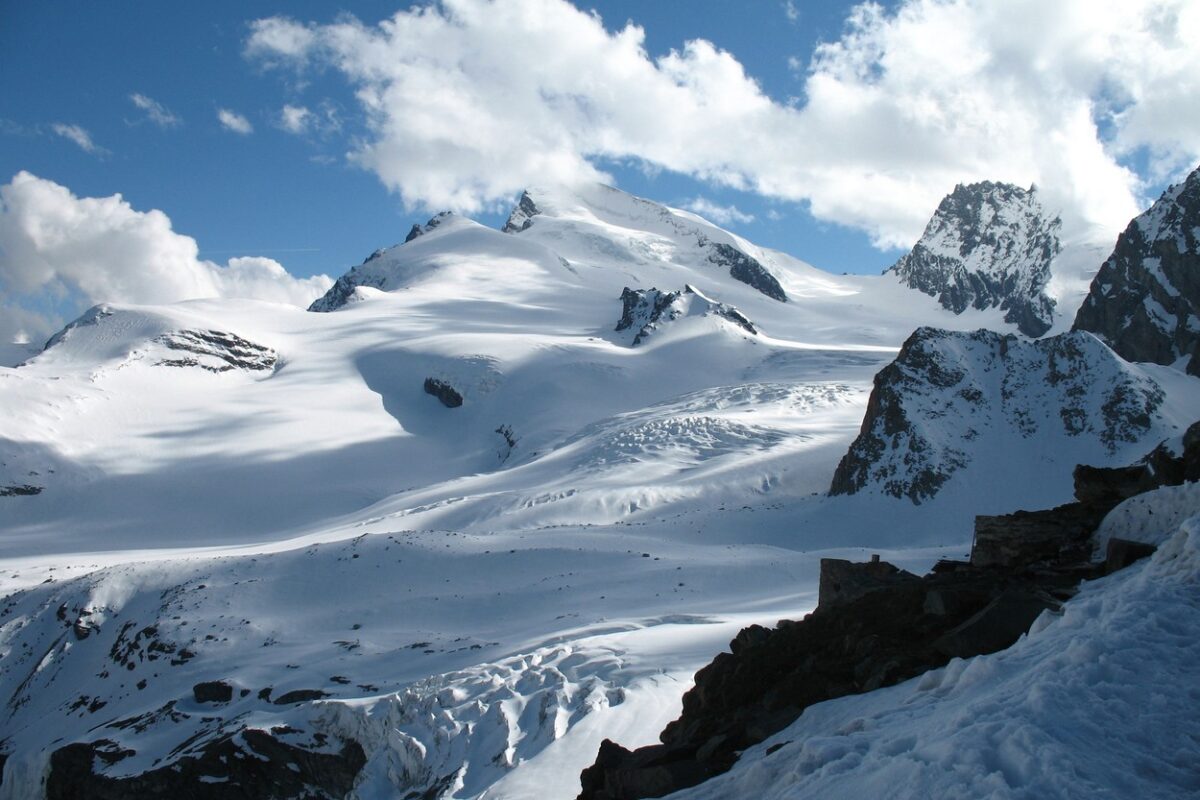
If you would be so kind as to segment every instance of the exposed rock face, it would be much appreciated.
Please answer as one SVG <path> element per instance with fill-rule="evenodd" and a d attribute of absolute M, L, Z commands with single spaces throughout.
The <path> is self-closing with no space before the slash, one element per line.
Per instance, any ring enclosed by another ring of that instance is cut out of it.
<path fill-rule="evenodd" d="M 275 351 L 228 332 L 212 330 L 180 330 L 160 336 L 152 341 L 170 350 L 191 354 L 182 357 L 161 359 L 154 365 L 173 367 L 194 367 L 216 373 L 237 369 L 249 371 L 266 371 L 273 370 L 278 360 Z"/>
<path fill-rule="evenodd" d="M 965 334 L 921 327 L 906 341 L 895 361 L 877 373 L 861 431 L 835 472 L 830 491 L 831 495 L 850 494 L 872 487 L 895 497 L 906 497 L 918 504 L 936 494 L 955 472 L 968 468 L 980 453 L 979 440 L 986 435 L 1027 439 L 1052 436 L 1065 440 L 1092 436 L 1111 454 L 1122 444 L 1136 442 L 1149 432 L 1164 397 L 1161 387 L 1147 378 L 1130 373 L 1113 353 L 1088 334 L 1074 332 L 1032 342 L 983 330 Z"/>
<path fill-rule="evenodd" d="M 456 408 L 462 406 L 463 402 L 463 396 L 450 384 L 442 380 L 434 378 L 426 378 L 424 382 L 424 391 L 428 394 L 432 395 L 442 402 L 442 404 L 448 408 Z"/>
<path fill-rule="evenodd" d="M 709 261 L 719 266 L 728 267 L 731 277 L 756 289 L 765 295 L 781 302 L 787 302 L 786 293 L 775 277 L 755 259 L 730 245 L 722 243 L 702 242 L 707 244 L 713 253 L 709 256 Z"/>
<path fill-rule="evenodd" d="M 329 312 L 337 310 L 347 303 L 357 287 L 361 286 L 378 289 L 384 289 L 387 283 L 388 274 L 386 270 L 381 271 L 374 269 L 380 260 L 396 247 L 400 247 L 413 241 L 435 229 L 453 217 L 453 212 L 440 212 L 429 220 L 425 225 L 413 225 L 402 244 L 389 248 L 382 248 L 375 251 L 361 264 L 339 277 L 328 291 L 309 306 L 308 310 L 314 312 Z"/>
<path fill-rule="evenodd" d="M 890 268 L 908 286 L 938 299 L 941 305 L 957 314 L 968 308 L 985 309 L 998 307 L 1006 312 L 1004 319 L 1029 337 L 1040 337 L 1051 327 L 1055 302 L 1043 292 L 1051 276 L 1050 264 L 1061 249 L 1059 240 L 1060 218 L 1050 218 L 1039 204 L 1034 187 L 1026 191 L 1011 184 L 986 182 L 958 186 L 944 198 L 912 251 Z"/>
<path fill-rule="evenodd" d="M 629 330 L 636 331 L 631 345 L 636 346 L 664 325 L 685 316 L 699 316 L 714 315 L 725 319 L 753 335 L 757 335 L 757 330 L 751 321 L 735 307 L 710 299 L 688 284 L 681 292 L 662 292 L 656 288 L 645 290 L 625 287 L 621 295 L 622 315 L 614 330 L 618 332 Z"/>
<path fill-rule="evenodd" d="M 128 798 L 176 797 L 203 800 L 292 800 L 296 798 L 322 800 L 346 797 L 366 759 L 360 744 L 346 741 L 338 751 L 318 741 L 305 748 L 285 742 L 278 736 L 286 734 L 248 728 L 213 741 L 197 754 L 184 756 L 173 763 L 130 777 L 108 777 L 102 770 L 136 754 L 109 740 L 70 744 L 52 753 L 46 784 L 46 800 L 73 800 L 86 797 L 95 800 L 124 800 Z"/>
<path fill-rule="evenodd" d="M 231 685 L 224 681 L 217 680 L 198 683 L 193 686 L 193 699 L 199 703 L 225 703 L 230 701 L 234 693 Z"/>
<path fill-rule="evenodd" d="M 33 496 L 41 493 L 44 487 L 28 484 L 20 484 L 16 485 L 0 486 L 0 497 L 23 496 Z"/>
<path fill-rule="evenodd" d="M 1200 167 L 1182 183 L 1171 187 L 1144 213 L 1132 221 L 1118 239 L 1115 249 L 1094 278 L 1090 291 L 1076 317 L 1073 328 L 1095 333 L 1127 360 L 1171 365 L 1183 356 L 1191 356 L 1187 366 L 1189 374 L 1200 376 Z"/>
<path fill-rule="evenodd" d="M 526 191 L 521 194 L 517 207 L 511 213 L 502 229 L 503 233 L 516 233 L 527 229 L 532 225 L 534 217 L 541 213 L 531 195 Z"/>

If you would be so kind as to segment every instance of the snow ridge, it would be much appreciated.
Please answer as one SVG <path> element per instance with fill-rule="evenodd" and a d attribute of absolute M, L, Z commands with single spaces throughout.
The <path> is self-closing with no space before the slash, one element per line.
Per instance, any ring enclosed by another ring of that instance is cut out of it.
<path fill-rule="evenodd" d="M 958 186 L 943 199 L 914 249 L 890 268 L 907 286 L 937 298 L 944 307 L 959 314 L 969 307 L 978 309 L 999 308 L 1007 312 L 1004 321 L 1015 324 L 1026 336 L 1039 337 L 1052 326 L 1055 302 L 1043 291 L 1051 279 L 1051 263 L 1061 250 L 1059 235 L 1061 219 L 1047 215 L 1038 200 L 1034 186 L 1027 190 L 1005 183 L 983 182 Z"/>

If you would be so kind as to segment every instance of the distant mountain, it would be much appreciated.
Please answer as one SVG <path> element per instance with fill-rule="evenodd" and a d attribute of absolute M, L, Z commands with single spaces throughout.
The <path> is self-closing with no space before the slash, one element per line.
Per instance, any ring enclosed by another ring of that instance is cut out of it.
<path fill-rule="evenodd" d="M 1130 361 L 1171 364 L 1188 355 L 1187 373 L 1200 376 L 1200 167 L 1183 182 L 1170 187 L 1147 211 L 1132 221 L 1118 239 L 1115 249 L 1100 269 L 1075 320 L 1074 329 L 1097 333 L 1118 353 Z"/>
<path fill-rule="evenodd" d="M 966 334 L 921 327 L 906 341 L 895 361 L 877 374 L 860 434 L 839 464 L 829 494 L 846 495 L 870 489 L 919 504 L 935 496 L 957 473 L 970 471 L 975 485 L 994 480 L 1039 482 L 1057 471 L 1066 476 L 1075 463 L 1109 463 L 1118 454 L 1129 461 L 1128 446 L 1173 434 L 1175 429 L 1161 414 L 1165 392 L 1151 377 L 1132 369 L 1100 342 L 1083 332 L 1073 332 L 1032 342 L 984 330 Z"/>
<path fill-rule="evenodd" d="M 1059 235 L 1061 221 L 1044 211 L 1032 186 L 1028 191 L 1006 183 L 984 182 L 958 186 L 943 199 L 916 245 L 890 269 L 904 284 L 933 297 L 956 314 L 968 309 L 1000 308 L 1006 312 L 1004 319 L 1032 338 L 1045 334 L 1052 325 L 1055 302 L 1044 291 L 1051 277 L 1051 263 L 1061 250 Z"/>

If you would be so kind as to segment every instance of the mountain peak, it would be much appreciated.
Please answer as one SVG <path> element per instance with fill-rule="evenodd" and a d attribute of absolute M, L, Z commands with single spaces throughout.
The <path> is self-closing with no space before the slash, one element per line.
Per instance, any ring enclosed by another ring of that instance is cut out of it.
<path fill-rule="evenodd" d="M 1061 219 L 1047 215 L 1038 199 L 1035 185 L 1026 190 L 1008 183 L 987 181 L 958 185 L 941 202 L 916 245 L 890 269 L 905 285 L 937 298 L 944 307 L 959 314 L 969 307 L 978 309 L 999 308 L 1006 311 L 1005 321 L 1015 324 L 1021 332 L 1034 338 L 1045 333 L 1052 324 L 1054 301 L 1043 292 L 1051 277 L 1050 264 L 1061 249 L 1059 238 Z"/>
<path fill-rule="evenodd" d="M 1089 293 L 1077 315 L 1073 328 L 1096 333 L 1127 360 L 1171 364 L 1183 356 L 1191 356 L 1187 369 L 1190 374 L 1200 375 L 1200 333 L 1195 322 L 1200 315 L 1200 167 L 1180 183 L 1170 187 L 1147 211 L 1134 219 L 1119 237 L 1116 246 L 1095 277 Z"/>

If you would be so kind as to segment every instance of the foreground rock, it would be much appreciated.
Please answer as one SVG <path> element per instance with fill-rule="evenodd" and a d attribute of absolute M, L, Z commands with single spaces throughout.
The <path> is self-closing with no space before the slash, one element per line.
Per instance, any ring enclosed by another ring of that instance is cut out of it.
<path fill-rule="evenodd" d="M 1187 373 L 1200 376 L 1200 199 L 1200 169 L 1195 170 L 1183 183 L 1170 187 L 1150 209 L 1132 221 L 1119 238 L 1114 251 L 1095 276 L 1090 291 L 1076 317 L 1073 328 L 1092 332 L 1104 339 L 1121 356 L 1131 361 L 1171 364 L 1188 356 Z"/>
<path fill-rule="evenodd" d="M 742 751 L 791 724 L 809 705 L 898 683 L 958 659 L 994 652 L 1011 646 L 1045 610 L 1055 610 L 1075 593 L 1079 582 L 1125 566 L 1154 552 L 1152 545 L 1110 540 L 1106 563 L 1092 562 L 1092 536 L 1101 519 L 1135 486 L 1149 489 L 1200 471 L 1200 425 L 1190 427 L 1177 454 L 1162 446 L 1133 468 L 1107 470 L 1079 467 L 1076 472 L 1077 502 L 1053 510 L 979 518 L 970 562 L 940 562 L 929 575 L 918 577 L 877 559 L 863 565 L 829 558 L 822 561 L 818 609 L 799 622 L 782 620 L 774 630 L 755 625 L 742 630 L 723 654 L 697 673 L 694 688 L 684 696 L 682 715 L 663 730 L 658 744 L 631 751 L 605 739 L 594 764 L 582 772 L 580 800 L 629 800 L 661 796 L 698 784 L 731 768 Z"/>

